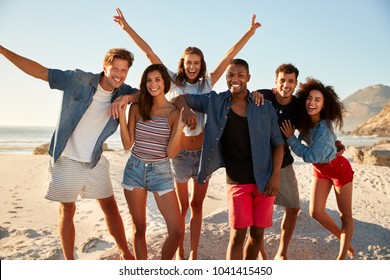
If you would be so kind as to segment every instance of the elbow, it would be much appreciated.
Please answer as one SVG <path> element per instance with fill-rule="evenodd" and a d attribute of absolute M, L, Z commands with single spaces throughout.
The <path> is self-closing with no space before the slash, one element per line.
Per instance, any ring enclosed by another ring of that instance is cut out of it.
<path fill-rule="evenodd" d="M 178 152 L 176 153 L 168 153 L 167 155 L 169 159 L 173 159 L 177 156 Z"/>
<path fill-rule="evenodd" d="M 124 150 L 125 150 L 127 151 L 131 149 L 132 145 L 129 143 L 122 143 Z"/>

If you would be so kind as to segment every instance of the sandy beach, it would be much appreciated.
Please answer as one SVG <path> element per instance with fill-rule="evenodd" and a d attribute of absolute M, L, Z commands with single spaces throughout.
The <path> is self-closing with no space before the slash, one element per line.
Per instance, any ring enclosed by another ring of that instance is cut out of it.
<path fill-rule="evenodd" d="M 0 243 L 0 260 L 59 260 L 63 259 L 57 232 L 58 203 L 44 199 L 47 183 L 47 169 L 49 156 L 17 155 L 0 155 L 0 202 L 1 206 Z M 353 239 L 356 260 L 390 260 L 390 210 L 388 206 L 390 201 L 390 167 L 363 165 L 352 163 L 355 174 L 353 201 L 353 211 L 355 223 L 355 231 Z M 311 182 L 311 165 L 298 160 L 294 164 L 298 179 L 300 191 L 301 207 L 295 232 L 289 248 L 289 258 L 295 260 L 331 260 L 337 257 L 339 241 L 309 216 L 308 212 Z M 224 260 L 229 234 L 227 219 L 224 169 L 219 169 L 212 177 L 204 206 L 204 221 L 198 257 L 203 260 Z M 85 260 L 114 259 L 118 258 L 112 237 L 108 234 L 102 212 L 94 200 L 78 200 L 75 219 L 76 231 L 76 258 Z M 121 186 L 122 173 L 129 154 L 123 151 L 104 152 L 111 164 L 111 175 L 116 197 L 126 229 L 126 233 L 130 245 L 131 222 Z M 148 205 L 148 225 L 147 238 L 149 259 L 159 259 L 160 251 L 166 229 L 164 222 L 156 208 L 153 197 L 149 194 Z M 280 224 L 284 209 L 275 206 L 273 227 L 266 230 L 265 246 L 268 257 L 273 258 L 279 242 Z M 327 212 L 337 220 L 338 215 L 335 197 L 332 191 L 327 204 Z M 188 234 L 186 234 L 186 244 L 188 253 Z"/>

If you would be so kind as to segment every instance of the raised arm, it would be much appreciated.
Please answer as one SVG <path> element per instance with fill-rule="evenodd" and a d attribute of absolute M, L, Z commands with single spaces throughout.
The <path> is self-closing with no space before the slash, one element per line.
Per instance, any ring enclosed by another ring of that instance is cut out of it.
<path fill-rule="evenodd" d="M 36 78 L 41 79 L 45 81 L 48 81 L 48 69 L 38 63 L 27 58 L 21 56 L 7 49 L 1 45 L 0 46 L 0 54 L 1 54 L 12 63 L 21 70 L 27 74 Z"/>
<path fill-rule="evenodd" d="M 217 66 L 210 74 L 212 85 L 213 86 L 219 79 L 222 76 L 230 62 L 238 53 L 245 45 L 248 41 L 255 33 L 257 28 L 258 28 L 262 25 L 260 23 L 256 22 L 256 14 L 252 15 L 252 19 L 251 24 L 249 29 L 231 49 L 229 49 L 225 56 Z"/>
<path fill-rule="evenodd" d="M 128 24 L 119 8 L 116 9 L 117 14 L 118 15 L 114 16 L 114 21 L 118 23 L 121 28 L 128 33 L 128 34 L 139 48 L 144 52 L 149 60 L 152 64 L 162 64 L 162 62 L 159 57 L 155 54 L 151 47 L 138 35 L 132 27 Z"/>

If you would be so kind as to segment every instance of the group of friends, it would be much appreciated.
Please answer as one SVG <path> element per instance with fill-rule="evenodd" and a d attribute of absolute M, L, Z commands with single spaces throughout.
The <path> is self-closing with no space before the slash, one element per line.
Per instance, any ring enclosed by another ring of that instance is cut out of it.
<path fill-rule="evenodd" d="M 249 91 L 247 84 L 251 78 L 248 62 L 235 57 L 261 25 L 252 17 L 250 28 L 226 54 L 213 71 L 208 72 L 202 51 L 195 47 L 187 47 L 179 61 L 177 72 L 168 70 L 153 50 L 126 21 L 119 8 L 113 19 L 146 55 L 151 64 L 143 72 L 138 90 L 124 83 L 134 58 L 132 53 L 122 48 L 109 49 L 103 61 L 103 72 L 95 74 L 78 70 L 49 69 L 0 45 L 0 53 L 17 67 L 29 75 L 48 82 L 50 87 L 64 92 L 58 123 L 50 144 L 49 180 L 46 199 L 59 202 L 59 237 L 65 259 L 74 259 L 75 233 L 74 216 L 78 197 L 96 199 L 103 211 L 109 233 L 113 236 L 121 259 L 147 259 L 146 222 L 146 202 L 148 192 L 152 192 L 167 227 L 167 236 L 161 248 L 161 259 L 197 259 L 202 227 L 202 209 L 212 173 L 220 168 L 225 168 L 230 232 L 225 259 L 267 259 L 264 246 L 265 229 L 271 227 L 274 203 L 285 208 L 282 222 L 279 247 L 274 259 L 287 259 L 287 250 L 295 228 L 300 207 L 298 184 L 293 166 L 294 158 L 291 151 L 313 166 L 313 179 L 310 203 L 310 215 L 341 241 L 336 259 L 353 258 L 352 238 L 354 229 L 352 210 L 353 171 L 347 159 L 342 156 L 345 147 L 335 138 L 334 127 L 342 127 L 344 107 L 333 88 L 311 77 L 298 86 L 298 70 L 293 64 L 282 64 L 275 70 L 275 88 Z M 109 170 L 109 163 L 102 152 L 103 142 L 119 127 L 124 148 L 132 151 L 124 169 L 122 185 L 132 221 L 132 254 L 129 248 L 122 219 L 114 195 Z M 334 189 L 341 220 L 341 228 L 325 211 L 326 201 L 332 188 Z M 184 237 L 187 213 L 190 208 L 190 251 L 185 258 Z M 213 91 L 213 87 L 225 72 L 228 90 L 218 93 Z M 190 179 L 194 187 L 189 191 Z M 294 135 L 296 129 L 300 136 Z"/>

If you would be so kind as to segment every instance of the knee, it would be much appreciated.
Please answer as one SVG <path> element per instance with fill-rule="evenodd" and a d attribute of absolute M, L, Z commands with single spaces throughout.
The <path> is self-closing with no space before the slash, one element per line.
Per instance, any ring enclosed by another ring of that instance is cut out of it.
<path fill-rule="evenodd" d="M 238 229 L 231 229 L 230 238 L 230 243 L 233 245 L 242 245 L 244 243 L 246 236 L 246 228 L 245 230 L 241 229 L 237 230 Z"/>
<path fill-rule="evenodd" d="M 61 203 L 59 209 L 59 215 L 64 218 L 73 218 L 73 217 L 75 213 L 76 207 L 75 203 Z"/>
<path fill-rule="evenodd" d="M 113 196 L 109 198 L 103 199 L 102 200 L 98 200 L 101 207 L 104 213 L 110 215 L 114 215 L 119 214 L 119 210 L 116 202 Z"/>
<path fill-rule="evenodd" d="M 341 220 L 344 225 L 349 224 L 353 224 L 353 220 L 352 215 L 347 215 L 341 214 L 340 217 Z"/>
<path fill-rule="evenodd" d="M 263 238 L 264 233 L 264 229 L 262 228 L 258 228 L 253 226 L 253 227 L 250 228 L 250 235 L 253 240 L 258 243 L 259 242 L 261 242 Z"/>
<path fill-rule="evenodd" d="M 189 202 L 185 203 L 180 202 L 179 205 L 180 213 L 185 214 L 187 213 L 189 207 L 188 203 Z"/>
<path fill-rule="evenodd" d="M 191 201 L 191 211 L 194 213 L 202 214 L 200 213 L 202 213 L 203 201 Z"/>
<path fill-rule="evenodd" d="M 146 223 L 133 223 L 133 235 L 136 236 L 145 236 L 146 232 Z"/>
<path fill-rule="evenodd" d="M 316 220 L 322 219 L 321 218 L 324 212 L 322 211 L 317 210 L 319 209 L 310 209 L 309 213 L 312 218 Z"/>
<path fill-rule="evenodd" d="M 177 226 L 179 227 L 175 227 L 168 230 L 168 233 L 170 237 L 171 238 L 175 240 L 180 240 L 182 239 L 184 235 L 184 231 L 183 227 Z"/>
<path fill-rule="evenodd" d="M 285 214 L 286 212 L 286 217 L 291 218 L 292 218 L 296 219 L 300 210 L 300 208 L 286 208 Z"/>

